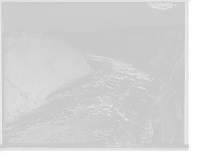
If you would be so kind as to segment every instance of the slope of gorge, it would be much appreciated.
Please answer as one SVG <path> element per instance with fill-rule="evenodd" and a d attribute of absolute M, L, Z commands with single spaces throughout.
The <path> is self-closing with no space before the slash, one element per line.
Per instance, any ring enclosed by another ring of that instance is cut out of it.
<path fill-rule="evenodd" d="M 4 93 L 3 97 L 4 105 L 4 122 L 10 121 L 18 116 L 23 113 L 28 111 L 33 108 L 37 107 L 38 105 L 53 88 L 55 88 L 58 83 L 63 80 L 67 81 L 86 74 L 92 71 L 91 70 L 90 67 L 80 51 L 75 50 L 69 43 L 58 38 L 52 37 L 45 35 L 42 31 L 39 33 L 29 34 L 24 32 L 20 33 L 12 32 L 14 33 L 5 33 L 3 42 L 4 48 L 3 55 L 4 53 L 3 62 L 3 75 Z"/>
<path fill-rule="evenodd" d="M 142 68 L 145 68 L 148 72 L 152 73 L 157 77 L 161 79 L 161 93 L 156 102 L 156 106 L 159 108 L 159 112 L 152 114 L 152 125 L 154 132 L 153 138 L 155 143 L 172 144 L 184 144 L 184 88 L 185 74 L 184 51 L 184 30 L 183 26 L 171 26 L 169 27 L 129 27 L 97 32 L 89 34 L 71 34 L 71 37 L 67 37 L 64 33 L 56 32 L 48 32 L 49 35 L 58 35 L 72 43 L 76 47 L 86 52 L 94 53 L 100 55 L 117 58 L 130 61 Z"/>

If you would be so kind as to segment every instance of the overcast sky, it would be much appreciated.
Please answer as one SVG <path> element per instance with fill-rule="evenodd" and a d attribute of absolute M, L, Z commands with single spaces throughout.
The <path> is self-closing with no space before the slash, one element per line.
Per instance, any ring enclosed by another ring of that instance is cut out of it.
<path fill-rule="evenodd" d="M 3 3 L 3 31 L 18 31 L 22 32 L 31 31 L 64 31 L 73 33 L 80 32 L 90 32 L 103 30 L 123 27 L 140 26 L 153 26 L 184 25 L 184 21 L 185 17 L 184 12 L 184 3 L 179 3 L 175 8 L 166 11 L 154 10 L 147 7 L 146 3 Z"/>

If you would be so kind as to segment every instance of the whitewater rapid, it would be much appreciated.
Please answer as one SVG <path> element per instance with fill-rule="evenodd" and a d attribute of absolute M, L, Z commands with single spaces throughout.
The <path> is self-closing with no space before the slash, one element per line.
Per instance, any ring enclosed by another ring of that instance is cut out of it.
<path fill-rule="evenodd" d="M 149 119 L 154 110 L 155 97 L 159 94 L 159 80 L 152 75 L 134 65 L 128 62 L 116 59 L 84 53 L 86 58 L 87 58 L 89 63 L 94 65 L 97 67 L 95 71 L 79 79 L 72 83 L 62 85 L 53 92 L 49 94 L 44 105 L 39 107 L 25 115 L 21 116 L 16 120 L 10 123 L 3 125 L 3 144 L 37 144 L 41 145 L 52 144 L 90 144 L 113 145 L 123 145 L 146 144 L 150 144 L 152 143 L 151 139 L 152 131 L 148 124 Z"/>

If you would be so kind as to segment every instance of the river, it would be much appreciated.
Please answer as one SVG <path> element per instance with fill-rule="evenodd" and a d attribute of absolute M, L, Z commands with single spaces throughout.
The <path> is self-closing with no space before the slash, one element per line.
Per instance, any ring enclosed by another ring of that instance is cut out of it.
<path fill-rule="evenodd" d="M 13 121 L 3 125 L 3 144 L 6 145 L 104 145 L 111 146 L 118 145 L 122 146 L 145 145 L 152 145 L 152 139 L 153 131 L 151 127 L 150 117 L 154 110 L 154 106 L 156 98 L 159 94 L 159 80 L 152 75 L 141 69 L 129 62 L 112 58 L 108 58 L 103 56 L 98 56 L 87 53 L 85 55 L 91 65 L 95 67 L 95 71 L 71 83 L 61 85 L 50 94 L 48 96 L 43 105 L 27 113 L 22 115 Z"/>

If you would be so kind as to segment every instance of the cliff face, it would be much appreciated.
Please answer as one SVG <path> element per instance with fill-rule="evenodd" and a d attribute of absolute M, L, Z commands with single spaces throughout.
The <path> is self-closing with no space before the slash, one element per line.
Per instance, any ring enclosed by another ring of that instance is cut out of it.
<path fill-rule="evenodd" d="M 66 81 L 85 74 L 85 73 L 89 72 L 90 69 L 83 57 L 75 51 L 66 43 L 48 38 L 39 35 L 35 36 L 31 36 L 24 34 L 19 34 L 21 35 L 16 35 L 7 39 L 6 43 L 5 48 L 7 52 L 4 55 L 4 75 L 6 87 L 5 92 L 7 96 L 5 102 L 6 108 L 9 112 L 15 110 L 19 111 L 19 105 L 26 104 L 23 102 L 37 102 L 40 97 L 44 97 L 48 92 L 62 84 Z M 16 101 L 10 102 L 12 97 Z M 42 94 L 45 93 L 45 95 Z"/>
<path fill-rule="evenodd" d="M 78 41 L 80 42 L 75 44 L 78 48 L 84 51 L 117 58 L 136 62 L 143 66 L 150 72 L 157 71 L 161 72 L 164 78 L 170 93 L 167 103 L 167 107 L 172 124 L 172 128 L 176 135 L 174 139 L 174 143 L 183 143 L 184 103 L 184 83 L 185 79 L 184 46 L 184 28 L 181 26 L 173 26 L 171 27 L 143 27 L 123 28 L 104 31 L 88 34 L 88 36 L 83 39 L 85 41 Z M 73 41 L 76 37 L 74 34 Z"/>

